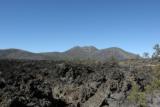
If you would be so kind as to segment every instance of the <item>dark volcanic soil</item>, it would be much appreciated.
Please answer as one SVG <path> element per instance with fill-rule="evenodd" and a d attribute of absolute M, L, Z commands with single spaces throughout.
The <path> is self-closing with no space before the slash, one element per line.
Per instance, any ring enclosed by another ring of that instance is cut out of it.
<path fill-rule="evenodd" d="M 87 64 L 61 61 L 57 62 L 51 61 L 33 61 L 11 60 L 0 60 L 0 107 L 138 107 L 139 105 L 134 102 L 130 102 L 127 97 L 132 87 L 131 81 L 135 81 L 138 85 L 140 90 L 144 90 L 144 85 L 149 84 L 153 77 L 150 74 L 150 68 L 145 66 L 139 68 L 132 65 L 119 65 L 116 63 L 110 62 L 112 63 L 105 63 Z M 143 69 L 143 71 L 138 69 Z"/>

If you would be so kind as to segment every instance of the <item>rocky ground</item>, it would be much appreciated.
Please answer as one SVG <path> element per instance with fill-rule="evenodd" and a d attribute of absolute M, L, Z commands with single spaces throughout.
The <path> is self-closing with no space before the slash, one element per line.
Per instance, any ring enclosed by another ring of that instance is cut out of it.
<path fill-rule="evenodd" d="M 77 63 L 73 62 L 59 61 L 58 62 L 52 61 L 36 61 L 14 60 L 0 60 L 0 107 L 145 107 L 159 107 L 160 103 L 160 92 L 158 91 L 158 87 L 153 91 L 149 93 L 145 94 L 145 98 L 140 99 L 143 94 L 146 90 L 146 86 L 150 85 L 155 78 L 152 73 L 153 67 L 160 62 L 144 61 L 125 61 L 120 63 L 112 61 L 112 62 L 87 64 L 86 62 Z M 135 93 L 134 92 L 135 86 L 140 94 Z M 142 95 L 140 96 L 137 97 L 137 95 Z"/>

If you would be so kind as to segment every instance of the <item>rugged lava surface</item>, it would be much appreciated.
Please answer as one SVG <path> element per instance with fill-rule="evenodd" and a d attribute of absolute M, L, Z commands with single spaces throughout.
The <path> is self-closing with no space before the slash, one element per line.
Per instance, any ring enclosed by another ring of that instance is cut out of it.
<path fill-rule="evenodd" d="M 151 82 L 153 78 L 150 73 L 151 68 L 147 66 L 142 66 L 140 67 L 136 65 L 130 64 L 131 65 L 124 64 L 120 65 L 114 62 L 102 63 L 87 64 L 82 62 L 80 63 L 61 61 L 57 62 L 51 61 L 36 61 L 14 60 L 0 60 L 0 107 L 136 107 L 141 106 L 135 102 L 129 101 L 127 97 L 132 89 L 132 80 L 139 86 L 139 89 L 143 91 L 145 86 Z M 153 102 L 148 101 L 146 105 L 153 105 Z M 159 107 L 154 104 L 154 107 Z"/>

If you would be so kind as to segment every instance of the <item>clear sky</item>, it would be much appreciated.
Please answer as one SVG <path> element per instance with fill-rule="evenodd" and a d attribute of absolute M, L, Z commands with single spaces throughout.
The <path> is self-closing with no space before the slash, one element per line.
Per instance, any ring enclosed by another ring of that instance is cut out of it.
<path fill-rule="evenodd" d="M 74 46 L 81 45 L 79 46 L 92 45 L 97 47 L 97 48 L 118 47 L 122 48 L 128 51 L 140 54 L 144 52 L 152 52 L 153 45 L 160 42 L 160 0 L 0 0 L 0 49 L 9 48 L 18 48 L 35 52 L 52 51 L 64 51 Z"/>

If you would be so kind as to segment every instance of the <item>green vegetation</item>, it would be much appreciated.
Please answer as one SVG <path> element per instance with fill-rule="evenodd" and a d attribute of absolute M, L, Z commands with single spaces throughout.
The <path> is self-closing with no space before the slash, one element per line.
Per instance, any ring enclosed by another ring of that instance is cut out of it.
<path fill-rule="evenodd" d="M 149 59 L 149 53 L 145 52 L 143 54 L 143 58 L 148 59 Z"/>
<path fill-rule="evenodd" d="M 160 89 L 160 79 L 156 79 L 154 80 L 153 80 L 151 84 L 146 86 L 145 89 L 146 93 L 151 93 L 155 90 L 156 90 Z"/>
<path fill-rule="evenodd" d="M 132 88 L 128 96 L 128 100 L 132 101 L 130 102 L 135 102 L 141 107 L 146 107 L 146 99 L 147 95 L 149 95 L 154 94 L 152 93 L 156 90 L 160 90 L 160 65 L 156 65 L 156 67 L 155 65 L 151 71 L 152 76 L 153 74 L 153 79 L 149 84 L 145 86 L 143 91 L 141 90 L 140 89 L 139 85 L 134 81 L 132 81 Z"/>
<path fill-rule="evenodd" d="M 157 59 L 159 59 L 160 55 L 160 45 L 158 44 L 156 44 L 153 48 L 155 51 L 152 56 L 152 58 Z"/>
<path fill-rule="evenodd" d="M 143 92 L 139 91 L 139 89 L 138 85 L 134 82 L 132 82 L 132 89 L 128 97 L 128 101 L 129 99 L 130 101 L 135 103 L 135 102 L 142 107 L 146 107 L 146 96 L 145 92 Z"/>

